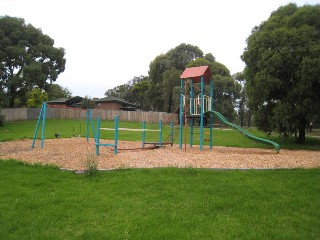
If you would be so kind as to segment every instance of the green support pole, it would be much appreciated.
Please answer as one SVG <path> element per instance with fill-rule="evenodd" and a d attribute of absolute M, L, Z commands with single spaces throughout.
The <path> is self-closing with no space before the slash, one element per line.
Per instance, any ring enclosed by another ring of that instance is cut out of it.
<path fill-rule="evenodd" d="M 119 118 L 117 114 L 115 117 L 114 136 L 115 140 L 114 147 L 114 154 L 117 154 L 118 152 L 118 126 Z"/>
<path fill-rule="evenodd" d="M 145 146 L 145 141 L 146 131 L 145 133 L 146 125 L 146 121 L 143 121 L 142 126 L 143 131 L 142 132 L 142 148 L 146 147 Z"/>
<path fill-rule="evenodd" d="M 160 120 L 159 125 L 159 146 L 161 149 L 162 145 L 162 120 Z"/>
<path fill-rule="evenodd" d="M 170 141 L 172 147 L 173 145 L 173 122 L 171 119 L 170 124 Z"/>
<path fill-rule="evenodd" d="M 212 151 L 213 143 L 213 114 L 210 114 L 210 148 Z M 210 79 L 210 107 L 209 111 L 213 111 L 214 110 L 213 107 L 213 79 Z"/>
<path fill-rule="evenodd" d="M 96 139 L 94 125 L 92 114 L 92 109 L 90 109 L 89 116 L 90 121 L 91 123 L 92 131 L 94 135 L 94 139 Z"/>
<path fill-rule="evenodd" d="M 194 93 L 193 80 L 190 80 L 191 89 L 190 90 L 190 115 L 193 115 L 194 113 Z M 194 119 L 195 118 L 191 117 L 190 122 L 190 147 L 194 146 L 193 145 L 193 131 L 194 123 Z"/>
<path fill-rule="evenodd" d="M 47 107 L 46 102 L 42 103 L 44 104 L 44 107 L 42 121 L 42 127 L 41 142 L 41 148 L 44 148 L 44 144 L 45 132 L 46 119 Z"/>
<path fill-rule="evenodd" d="M 205 77 L 201 76 L 201 90 L 200 88 L 201 92 L 200 107 L 200 150 L 204 149 L 203 148 L 203 130 L 204 120 L 203 122 L 204 118 L 204 78 Z"/>
<path fill-rule="evenodd" d="M 183 129 L 183 79 L 181 79 L 180 82 L 180 101 L 179 118 L 180 123 L 179 130 L 179 145 L 180 149 L 182 149 Z"/>
<path fill-rule="evenodd" d="M 90 110 L 88 107 L 86 114 L 86 139 L 88 143 L 89 140 L 89 114 Z"/>
<path fill-rule="evenodd" d="M 97 130 L 95 136 L 96 151 L 96 155 L 97 155 L 101 154 L 99 153 L 100 141 L 100 117 L 98 117 L 97 120 Z"/>
<path fill-rule="evenodd" d="M 44 109 L 46 108 L 46 103 L 45 101 L 42 105 L 41 110 L 40 108 L 40 112 L 39 114 L 37 123 L 36 128 L 35 130 L 33 139 L 31 147 L 34 148 L 35 143 L 38 132 L 39 127 L 40 125 L 41 119 L 43 120 Z"/>

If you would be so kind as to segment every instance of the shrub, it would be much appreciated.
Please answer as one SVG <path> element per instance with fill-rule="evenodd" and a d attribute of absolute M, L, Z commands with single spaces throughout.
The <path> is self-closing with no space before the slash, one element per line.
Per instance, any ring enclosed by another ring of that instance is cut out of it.
<path fill-rule="evenodd" d="M 86 175 L 92 177 L 97 175 L 98 173 L 98 161 L 94 154 L 88 154 L 87 158 L 86 163 L 85 169 Z"/>

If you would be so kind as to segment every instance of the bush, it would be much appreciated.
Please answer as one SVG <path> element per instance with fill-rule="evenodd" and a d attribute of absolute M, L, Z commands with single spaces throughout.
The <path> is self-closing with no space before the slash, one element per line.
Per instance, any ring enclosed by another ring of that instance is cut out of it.
<path fill-rule="evenodd" d="M 96 176 L 98 173 L 98 161 L 94 154 L 88 154 L 85 168 L 86 175 L 90 177 Z"/>

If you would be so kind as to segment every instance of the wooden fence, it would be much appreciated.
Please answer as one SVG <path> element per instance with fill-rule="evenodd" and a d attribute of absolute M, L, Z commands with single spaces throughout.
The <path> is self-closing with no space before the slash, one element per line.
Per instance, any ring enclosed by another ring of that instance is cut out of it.
<path fill-rule="evenodd" d="M 171 120 L 175 122 L 179 119 L 177 114 L 174 115 L 169 113 L 159 112 L 130 111 L 114 110 L 100 110 L 92 109 L 93 120 L 100 116 L 101 120 L 114 120 L 115 116 L 118 115 L 120 121 L 125 121 L 140 122 L 145 121 L 148 123 L 158 123 L 161 119 L 164 124 L 170 122 Z M 7 108 L 5 109 L 1 109 L 0 113 L 4 115 L 7 122 L 17 121 L 30 120 L 34 120 L 38 118 L 40 112 L 40 108 Z M 47 108 L 47 119 L 85 119 L 87 111 L 82 109 L 62 108 Z"/>

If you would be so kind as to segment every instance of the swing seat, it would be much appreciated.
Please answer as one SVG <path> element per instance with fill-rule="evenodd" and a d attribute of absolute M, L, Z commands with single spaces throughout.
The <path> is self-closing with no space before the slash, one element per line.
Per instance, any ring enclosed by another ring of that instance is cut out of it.
<path fill-rule="evenodd" d="M 156 148 L 160 148 L 160 143 L 158 142 L 143 142 L 145 143 L 143 144 L 152 145 Z"/>

